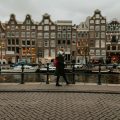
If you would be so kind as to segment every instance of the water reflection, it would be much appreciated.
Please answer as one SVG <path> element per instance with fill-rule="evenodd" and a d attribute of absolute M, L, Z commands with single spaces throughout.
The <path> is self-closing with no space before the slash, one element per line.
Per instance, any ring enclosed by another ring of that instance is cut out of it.
<path fill-rule="evenodd" d="M 82 72 L 75 74 L 75 80 L 76 82 L 89 83 L 97 83 L 98 81 L 98 74 L 95 73 L 95 74 L 86 73 Z M 11 83 L 20 83 L 21 81 L 21 73 L 1 73 L 0 76 L 0 80 L 1 84 L 2 82 L 6 83 L 4 82 L 8 83 L 6 82 Z M 47 75 L 42 73 L 24 73 L 24 82 L 46 82 L 47 78 Z M 104 83 L 120 84 L 120 74 L 115 74 L 107 73 L 105 74 L 101 74 L 101 82 Z M 72 83 L 73 81 L 73 76 L 72 74 L 68 74 L 66 75 L 68 80 Z M 56 76 L 52 75 L 49 76 L 49 81 L 51 82 L 55 82 L 56 78 Z M 59 79 L 62 81 L 64 81 L 62 77 Z"/>

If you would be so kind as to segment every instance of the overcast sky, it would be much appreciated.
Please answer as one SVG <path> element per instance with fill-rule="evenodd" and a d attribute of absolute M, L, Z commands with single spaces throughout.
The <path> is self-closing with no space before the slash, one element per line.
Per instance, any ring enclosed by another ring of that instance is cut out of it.
<path fill-rule="evenodd" d="M 86 19 L 87 16 L 93 16 L 94 11 L 97 9 L 101 10 L 102 15 L 105 16 L 106 16 L 107 20 L 110 21 L 114 18 L 117 18 L 120 22 L 120 0 L 0 0 L 0 21 L 5 22 L 3 21 L 8 21 L 11 13 L 13 13 L 16 15 L 16 19 L 19 21 L 24 21 L 26 14 L 30 14 L 33 20 L 39 22 L 40 22 L 44 13 L 47 13 L 51 15 L 51 19 L 52 21 L 61 20 L 72 20 L 73 22 L 73 24 L 78 24 Z"/>

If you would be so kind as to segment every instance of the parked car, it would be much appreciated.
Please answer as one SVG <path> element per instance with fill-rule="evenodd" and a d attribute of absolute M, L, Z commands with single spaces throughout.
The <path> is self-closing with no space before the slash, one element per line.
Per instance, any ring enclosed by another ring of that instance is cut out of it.
<path fill-rule="evenodd" d="M 74 67 L 77 68 L 82 68 L 83 66 L 83 65 L 78 63 L 77 65 L 76 63 Z"/>
<path fill-rule="evenodd" d="M 108 69 L 113 69 L 117 68 L 118 64 L 117 66 L 117 63 L 112 63 L 114 64 L 107 64 L 106 67 Z"/>
<path fill-rule="evenodd" d="M 107 64 L 106 67 L 108 69 L 112 69 L 113 68 L 113 64 Z"/>
<path fill-rule="evenodd" d="M 24 65 L 26 65 L 26 63 L 22 61 L 21 62 L 15 63 L 10 65 L 10 67 L 12 67 L 19 66 L 23 64 Z"/>
<path fill-rule="evenodd" d="M 49 71 L 53 71 L 57 68 L 52 65 L 50 63 L 49 65 L 48 68 L 49 66 Z M 42 67 L 39 69 L 42 71 L 47 71 L 47 65 L 46 65 Z"/>

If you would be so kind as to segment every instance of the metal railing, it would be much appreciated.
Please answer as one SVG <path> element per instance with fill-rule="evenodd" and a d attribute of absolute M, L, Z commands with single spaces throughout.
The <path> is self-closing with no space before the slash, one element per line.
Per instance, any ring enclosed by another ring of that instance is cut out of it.
<path fill-rule="evenodd" d="M 92 65 L 94 66 L 89 65 L 85 65 L 81 68 L 77 68 L 76 69 L 75 64 L 69 64 L 65 69 L 66 72 L 65 73 L 67 77 L 71 84 L 75 84 L 77 82 L 81 82 L 85 83 L 90 82 L 98 83 L 96 84 L 101 85 L 103 83 L 110 83 L 108 82 L 120 84 L 120 75 L 118 73 L 114 73 L 113 70 L 108 70 L 107 72 L 103 72 L 102 69 L 102 67 L 106 67 L 107 66 L 102 64 Z M 47 63 L 47 69 L 43 74 L 41 71 L 37 72 L 33 72 L 29 73 L 30 72 L 25 72 L 24 65 L 22 65 L 21 70 L 21 72 L 17 72 L 17 71 L 13 73 L 14 72 L 2 72 L 1 70 L 0 78 L 0 82 L 10 82 L 10 80 L 14 82 L 19 82 L 17 83 L 24 84 L 26 82 L 32 81 L 33 82 L 46 82 L 46 84 L 50 84 L 49 83 L 54 81 L 55 79 L 54 75 L 54 71 L 50 71 L 49 67 L 49 63 Z M 112 78 L 113 76 L 113 80 Z M 51 78 L 51 82 L 50 80 Z M 15 77 L 12 77 L 13 76 Z M 114 80 L 116 81 L 113 81 Z"/>

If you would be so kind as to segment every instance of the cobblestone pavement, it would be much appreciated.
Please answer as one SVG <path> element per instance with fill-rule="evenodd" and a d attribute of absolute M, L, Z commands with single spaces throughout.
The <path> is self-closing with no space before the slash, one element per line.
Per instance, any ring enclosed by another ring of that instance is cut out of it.
<path fill-rule="evenodd" d="M 83 84 L 79 83 L 67 85 L 65 83 L 61 83 L 62 85 L 62 87 L 57 87 L 56 88 L 55 83 L 45 84 L 47 83 L 27 83 L 23 84 L 13 83 L 0 83 L 0 92 L 7 92 L 5 91 L 10 92 L 15 91 L 20 92 L 18 91 L 23 92 L 33 92 L 31 91 L 36 92 L 84 92 L 91 93 L 89 92 L 94 93 L 116 93 L 120 94 L 120 84 L 111 84 L 103 85 L 105 84 L 100 85 L 94 84 Z"/>
<path fill-rule="evenodd" d="M 86 93 L 53 93 L 47 92 L 49 93 L 37 92 L 0 92 L 0 120 L 120 120 L 120 94 L 104 94 Z"/>

